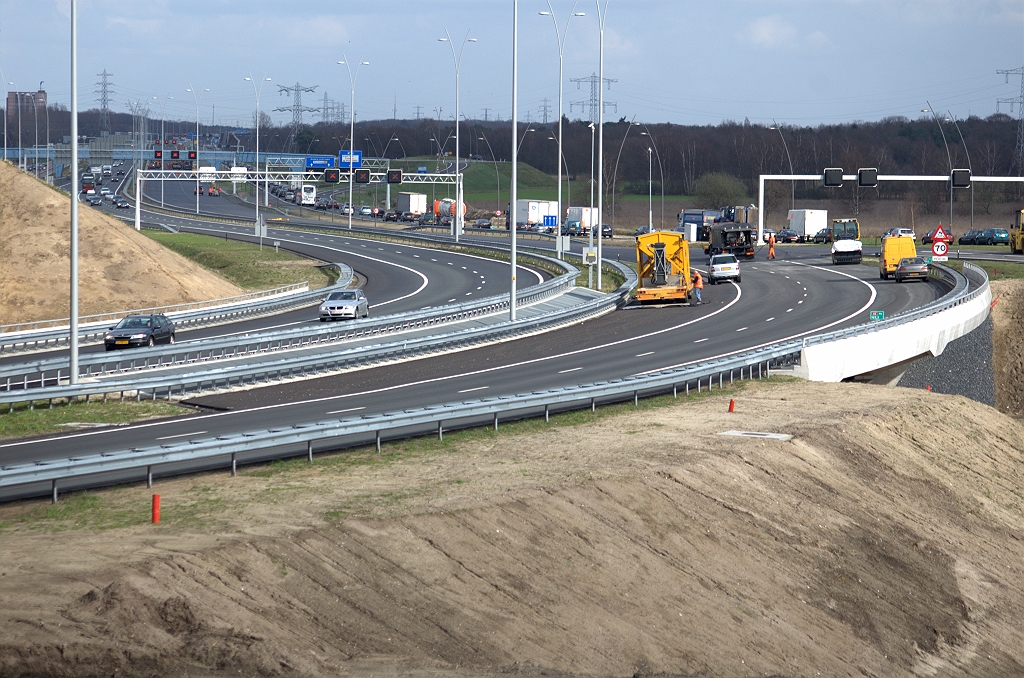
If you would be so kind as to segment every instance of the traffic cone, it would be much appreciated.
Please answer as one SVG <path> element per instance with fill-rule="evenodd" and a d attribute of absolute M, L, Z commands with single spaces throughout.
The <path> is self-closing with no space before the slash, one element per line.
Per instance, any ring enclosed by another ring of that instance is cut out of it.
<path fill-rule="evenodd" d="M 734 413 L 735 411 L 735 401 L 732 399 L 730 399 L 728 410 L 729 413 Z"/>
<path fill-rule="evenodd" d="M 929 384 L 930 385 L 926 385 L 925 389 L 927 392 L 931 392 L 931 385 Z"/>

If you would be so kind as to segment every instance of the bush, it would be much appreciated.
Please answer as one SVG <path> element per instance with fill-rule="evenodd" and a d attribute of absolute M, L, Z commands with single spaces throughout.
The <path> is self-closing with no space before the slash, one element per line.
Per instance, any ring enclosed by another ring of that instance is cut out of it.
<path fill-rule="evenodd" d="M 695 192 L 699 205 L 708 209 L 714 209 L 722 206 L 744 204 L 748 202 L 746 190 L 742 182 L 731 175 L 720 173 L 708 173 L 700 177 L 695 184 Z"/>

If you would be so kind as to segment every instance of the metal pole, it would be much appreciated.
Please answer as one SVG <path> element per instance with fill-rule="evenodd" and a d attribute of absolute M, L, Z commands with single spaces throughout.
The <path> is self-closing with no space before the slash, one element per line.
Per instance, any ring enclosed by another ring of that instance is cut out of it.
<path fill-rule="evenodd" d="M 136 185 L 135 190 L 135 219 L 134 226 L 136 231 L 141 231 L 141 198 L 142 200 L 141 191 L 141 176 L 136 167 L 135 176 L 135 181 Z"/>
<path fill-rule="evenodd" d="M 954 124 L 959 134 L 967 156 L 970 170 L 973 176 L 973 168 L 967 146 L 961 131 L 957 122 L 948 109 L 947 113 Z M 973 230 L 974 224 L 974 185 L 972 180 L 971 187 L 971 227 Z"/>
<path fill-rule="evenodd" d="M 949 226 L 951 230 L 953 226 L 953 198 L 952 175 L 952 168 L 951 157 L 948 144 L 945 138 L 944 131 L 930 103 L 926 100 L 928 107 L 927 111 L 932 114 L 935 121 L 940 130 L 941 135 L 947 152 L 947 156 L 950 180 L 949 182 L 950 200 L 950 211 Z"/>
<path fill-rule="evenodd" d="M 600 29 L 599 50 L 599 112 L 598 149 L 598 217 L 597 228 L 601 228 L 601 221 L 603 217 L 603 113 L 604 100 L 603 98 L 604 84 L 603 72 L 604 64 L 603 54 L 604 36 L 604 27 L 609 0 L 605 0 L 605 5 L 603 13 L 600 6 L 600 0 L 594 0 L 597 8 Z M 602 291 L 602 238 L 598 237 L 597 242 L 597 290 Z"/>
<path fill-rule="evenodd" d="M 517 241 L 515 207 L 517 200 L 518 177 L 517 172 L 518 146 L 517 142 L 518 100 L 518 0 L 513 0 L 513 41 L 512 76 L 512 118 L 511 122 L 512 140 L 510 199 L 506 224 L 510 227 L 511 240 L 510 263 L 510 320 L 514 322 L 516 318 L 516 281 Z"/>
<path fill-rule="evenodd" d="M 34 132 L 35 136 L 34 143 L 34 176 L 38 179 L 38 98 L 38 91 L 32 96 L 34 119 Z M 44 81 L 40 81 L 39 89 L 41 90 Z"/>
<path fill-rule="evenodd" d="M 783 142 L 786 152 L 790 169 L 790 174 L 795 174 L 788 146 L 783 134 L 781 128 L 773 118 L 773 129 L 778 131 Z M 795 180 L 791 180 L 791 210 L 795 208 Z"/>
<path fill-rule="evenodd" d="M 655 140 L 646 125 L 644 123 L 645 131 L 643 134 L 649 138 L 653 147 L 654 154 L 658 156 L 661 187 L 661 223 L 660 227 L 663 231 L 665 226 L 664 222 L 665 190 L 664 173 L 663 164 L 660 158 L 660 154 Z"/>
<path fill-rule="evenodd" d="M 349 198 L 348 229 L 352 230 L 352 221 L 354 209 L 354 179 L 353 175 L 354 169 L 354 88 L 360 65 L 370 65 L 360 58 L 357 64 L 354 73 L 346 56 L 343 52 L 344 60 L 337 63 L 341 65 L 346 65 L 350 81 L 350 108 L 349 112 L 350 122 L 350 144 L 349 167 Z"/>
<path fill-rule="evenodd" d="M 652 154 L 652 148 L 648 147 L 649 165 L 649 229 L 653 232 L 653 177 Z"/>
<path fill-rule="evenodd" d="M 8 155 L 7 151 L 8 145 L 8 139 L 7 120 L 9 113 L 7 102 L 7 82 L 3 73 L 0 69 L 0 82 L 3 86 L 4 96 L 4 104 L 5 108 L 4 115 L 4 154 L 3 158 L 6 162 Z"/>
<path fill-rule="evenodd" d="M 77 0 L 70 1 L 71 26 L 71 131 L 71 188 L 69 192 L 71 197 L 70 224 L 70 287 L 69 340 L 70 351 L 69 362 L 69 384 L 74 385 L 78 384 L 78 207 L 78 123 L 77 119 L 78 107 L 77 87 L 78 83 L 77 72 Z M 56 487 L 54 483 L 54 494 L 56 497 Z"/>
<path fill-rule="evenodd" d="M 640 123 L 635 123 L 635 114 L 630 122 L 624 135 L 617 156 L 615 166 L 613 171 L 612 194 L 612 226 L 614 222 L 616 200 L 617 169 L 621 156 L 622 151 L 629 132 L 633 126 L 640 126 Z"/>
<path fill-rule="evenodd" d="M 594 232 L 595 228 L 594 219 L 594 161 L 595 139 L 596 126 L 590 122 L 589 127 L 592 133 L 590 175 L 590 213 L 589 246 L 593 251 L 594 243 Z M 594 270 L 594 265 L 588 265 L 588 288 L 592 289 L 594 284 L 593 278 Z M 600 238 L 602 234 L 599 232 L 598 237 Z M 600 228 L 600 224 L 597 224 L 597 228 Z"/>
<path fill-rule="evenodd" d="M 467 42 L 477 42 L 476 38 L 470 39 L 468 30 L 457 57 L 455 53 L 454 46 L 447 29 L 445 29 L 446 38 L 439 38 L 439 41 L 448 42 L 451 49 L 455 68 L 455 88 L 456 100 L 455 123 L 456 135 L 455 159 L 456 197 L 455 214 L 452 221 L 452 229 L 456 242 L 459 242 L 459 238 L 463 231 L 463 198 L 462 175 L 459 163 L 460 149 L 460 97 L 459 86 L 461 61 Z"/>

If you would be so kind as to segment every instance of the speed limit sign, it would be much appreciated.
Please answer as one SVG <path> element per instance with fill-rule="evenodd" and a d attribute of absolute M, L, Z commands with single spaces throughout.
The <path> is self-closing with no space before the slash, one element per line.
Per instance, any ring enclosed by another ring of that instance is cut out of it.
<path fill-rule="evenodd" d="M 947 243 L 943 240 L 937 240 L 932 243 L 933 262 L 935 260 L 944 261 L 948 259 L 947 255 L 948 251 Z"/>

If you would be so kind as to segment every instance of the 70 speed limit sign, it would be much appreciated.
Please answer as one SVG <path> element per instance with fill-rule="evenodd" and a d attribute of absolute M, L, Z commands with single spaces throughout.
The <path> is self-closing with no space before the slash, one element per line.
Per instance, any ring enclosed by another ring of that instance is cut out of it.
<path fill-rule="evenodd" d="M 933 254 L 932 261 L 944 261 L 948 260 L 948 246 L 946 242 L 942 240 L 937 240 L 932 243 L 932 252 Z"/>

